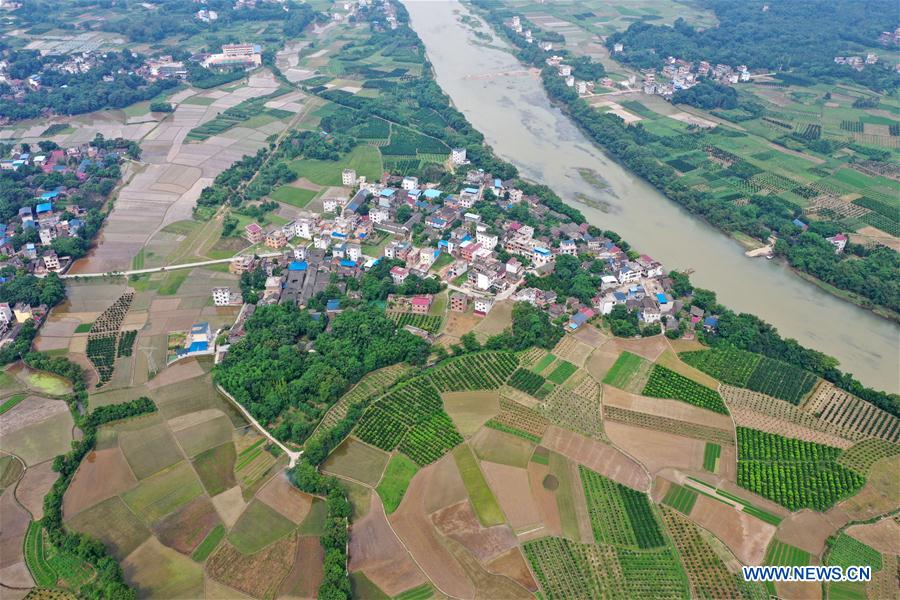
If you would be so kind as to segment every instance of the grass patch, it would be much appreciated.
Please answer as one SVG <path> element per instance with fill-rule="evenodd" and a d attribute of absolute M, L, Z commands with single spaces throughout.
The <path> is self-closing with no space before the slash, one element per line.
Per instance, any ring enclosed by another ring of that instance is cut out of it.
<path fill-rule="evenodd" d="M 714 473 L 718 471 L 720 455 L 721 455 L 721 446 L 718 444 L 707 442 L 705 447 L 703 465 L 704 470 Z"/>
<path fill-rule="evenodd" d="M 432 598 L 434 595 L 434 589 L 430 583 L 425 583 L 421 585 L 410 589 L 394 597 L 394 600 L 426 600 Z"/>
<path fill-rule="evenodd" d="M 228 442 L 219 446 L 214 447 L 199 454 L 192 461 L 203 486 L 210 496 L 214 496 L 236 485 L 234 474 L 234 467 L 236 459 L 235 450 L 233 442 Z"/>
<path fill-rule="evenodd" d="M 4 414 L 13 408 L 26 398 L 28 394 L 22 393 L 18 393 L 20 394 L 15 394 L 10 397 L 1 404 L 0 405 L 0 415 Z"/>
<path fill-rule="evenodd" d="M 167 273 L 166 277 L 160 285 L 157 291 L 159 296 L 171 296 L 175 295 L 182 284 L 187 279 L 190 269 L 181 269 Z"/>
<path fill-rule="evenodd" d="M 252 554 L 259 551 L 294 531 L 295 524 L 264 503 L 258 500 L 253 500 L 235 524 L 228 536 L 229 541 L 243 554 Z"/>
<path fill-rule="evenodd" d="M 269 197 L 279 202 L 299 208 L 305 208 L 318 192 L 312 190 L 285 185 L 275 190 L 269 194 Z"/>
<path fill-rule="evenodd" d="M 544 370 L 552 363 L 557 359 L 552 353 L 548 353 L 537 362 L 532 369 L 535 373 L 540 374 Z"/>
<path fill-rule="evenodd" d="M 88 333 L 92 327 L 93 323 L 80 323 L 76 328 L 74 332 L 74 333 L 78 334 L 79 333 Z"/>
<path fill-rule="evenodd" d="M 487 427 L 506 433 L 516 436 L 536 444 L 541 441 L 541 437 L 522 430 L 502 423 L 500 423 L 493 419 L 492 419 L 484 423 Z"/>
<path fill-rule="evenodd" d="M 193 469 L 185 462 L 180 462 L 174 466 L 145 479 L 136 487 L 123 494 L 122 498 L 128 507 L 137 515 L 150 524 L 171 513 L 203 493 L 202 485 L 195 475 Z"/>
<path fill-rule="evenodd" d="M 773 539 L 766 553 L 764 564 L 778 566 L 806 566 L 810 564 L 810 554 L 804 550 L 778 540 Z"/>
<path fill-rule="evenodd" d="M 197 562 L 203 562 L 219 544 L 226 534 L 226 530 L 224 524 L 219 524 L 207 535 L 201 543 L 194 551 L 190 557 Z"/>
<path fill-rule="evenodd" d="M 397 509 L 401 502 L 412 478 L 418 470 L 418 466 L 403 454 L 397 454 L 391 458 L 383 477 L 376 490 L 382 500 L 386 514 L 391 514 Z"/>
<path fill-rule="evenodd" d="M 474 509 L 482 525 L 486 527 L 503 524 L 505 520 L 503 513 L 484 477 L 477 460 L 470 447 L 466 444 L 462 444 L 452 451 L 453 456 L 468 493 Z"/>
<path fill-rule="evenodd" d="M 577 371 L 577 366 L 566 361 L 562 361 L 550 374 L 547 379 L 554 383 L 560 385 L 566 381 L 569 377 Z"/>
<path fill-rule="evenodd" d="M 626 389 L 631 381 L 638 373 L 644 369 L 648 361 L 639 356 L 629 352 L 623 351 L 603 379 L 603 383 L 607 384 L 620 389 Z"/>
<path fill-rule="evenodd" d="M 695 491 L 673 483 L 663 499 L 663 503 L 672 507 L 684 514 L 689 515 L 696 501 L 698 495 Z"/>
<path fill-rule="evenodd" d="M 358 175 L 366 176 L 369 181 L 380 179 L 383 167 L 381 156 L 378 148 L 363 143 L 337 161 L 332 161 L 312 159 L 300 159 L 291 162 L 289 166 L 299 177 L 304 177 L 317 185 L 330 186 L 341 186 L 341 173 L 343 169 L 348 168 L 355 169 Z"/>

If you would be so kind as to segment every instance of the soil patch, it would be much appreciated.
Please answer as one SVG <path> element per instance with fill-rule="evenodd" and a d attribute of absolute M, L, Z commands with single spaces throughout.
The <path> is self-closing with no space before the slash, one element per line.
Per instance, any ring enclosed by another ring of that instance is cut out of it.
<path fill-rule="evenodd" d="M 40 520 L 43 516 L 43 500 L 60 474 L 52 470 L 52 461 L 48 461 L 38 465 L 28 468 L 15 490 L 17 500 L 31 513 L 34 520 Z"/>
<path fill-rule="evenodd" d="M 377 495 L 373 495 L 370 509 L 366 517 L 352 524 L 350 535 L 350 555 L 349 568 L 351 572 L 361 571 L 375 584 L 386 593 L 393 596 L 428 581 L 424 576 L 392 530 L 386 518 L 381 500 Z"/>
<path fill-rule="evenodd" d="M 700 424 L 705 426 L 728 430 L 733 430 L 733 424 L 729 416 L 715 413 L 677 400 L 650 398 L 626 392 L 608 385 L 603 385 L 603 404 L 659 416 Z"/>
<path fill-rule="evenodd" d="M 463 501 L 435 512 L 431 515 L 431 519 L 438 531 L 443 535 L 451 538 L 459 542 L 481 562 L 486 562 L 506 552 L 517 545 L 517 540 L 510 528 L 504 525 L 485 528 L 479 522 L 469 502 Z"/>
<path fill-rule="evenodd" d="M 287 477 L 286 472 L 282 471 L 267 482 L 257 494 L 257 498 L 296 524 L 300 525 L 309 513 L 313 500 L 312 496 L 304 493 L 291 484 Z"/>
<path fill-rule="evenodd" d="M 151 537 L 133 552 L 122 564 L 126 580 L 136 588 L 138 597 L 167 598 L 185 598 L 198 597 L 203 592 L 203 578 L 202 567 L 190 559 L 164 546 L 155 538 Z"/>
<path fill-rule="evenodd" d="M 530 493 L 528 474 L 526 469 L 484 461 L 480 464 L 487 480 L 505 515 L 510 526 L 515 530 L 526 528 L 531 528 L 540 524 L 540 512 Z"/>
<path fill-rule="evenodd" d="M 235 524 L 247 505 L 243 498 L 240 486 L 236 486 L 212 498 L 212 502 L 217 512 L 224 523 L 230 528 Z"/>
<path fill-rule="evenodd" d="M 607 444 L 555 426 L 550 426 L 547 431 L 543 440 L 543 445 L 551 450 L 559 453 L 584 466 L 613 480 L 638 490 L 647 490 L 650 486 L 650 478 L 640 465 L 617 449 Z"/>
<path fill-rule="evenodd" d="M 63 498 L 63 513 L 65 518 L 70 518 L 85 509 L 122 492 L 134 486 L 137 482 L 121 451 L 117 447 L 91 452 L 81 463 Z"/>
<path fill-rule="evenodd" d="M 278 599 L 299 600 L 316 599 L 318 590 L 323 578 L 323 570 L 324 552 L 318 537 L 308 536 L 299 537 L 296 558 L 292 569 L 279 588 Z"/>
<path fill-rule="evenodd" d="M 490 419 L 496 416 L 500 410 L 498 393 L 493 391 L 466 391 L 464 392 L 452 392 L 442 394 L 445 410 L 452 419 L 463 436 L 468 437 L 475 433 Z"/>
<path fill-rule="evenodd" d="M 486 568 L 491 572 L 508 577 L 532 592 L 536 592 L 538 587 L 524 558 L 520 550 L 516 547 L 495 558 L 486 564 Z"/>
<path fill-rule="evenodd" d="M 168 515 L 154 525 L 153 530 L 162 543 L 186 555 L 190 555 L 209 533 L 220 521 L 218 516 L 209 498 L 204 495 L 193 500 L 174 513 Z"/>
<path fill-rule="evenodd" d="M 206 563 L 206 569 L 209 576 L 222 583 L 256 598 L 260 598 L 274 596 L 281 583 L 293 567 L 297 556 L 298 535 L 290 535 L 262 550 L 251 555 L 243 555 L 229 543 L 224 541 Z"/>
<path fill-rule="evenodd" d="M 431 523 L 425 504 L 425 499 L 429 494 L 429 489 L 436 487 L 433 476 L 434 466 L 429 466 L 420 470 L 412 479 L 406 494 L 398 509 L 389 519 L 396 533 L 430 580 L 444 593 L 461 598 L 473 598 L 475 594 L 475 587 L 459 563 L 447 550 L 441 542 Z"/>
<path fill-rule="evenodd" d="M 889 554 L 896 555 L 900 554 L 900 525 L 895 519 L 889 518 L 885 518 L 875 523 L 860 525 L 854 525 L 847 528 L 845 532 L 852 537 L 868 545 L 876 550 L 885 554 Z"/>
<path fill-rule="evenodd" d="M 634 426 L 612 421 L 606 421 L 605 430 L 611 442 L 645 466 L 652 475 L 664 468 L 671 467 L 688 470 L 702 470 L 706 441 Z"/>
<path fill-rule="evenodd" d="M 800 512 L 789 514 L 780 524 L 777 533 L 777 538 L 792 545 L 807 551 L 816 556 L 820 556 L 825 549 L 825 540 L 836 531 L 836 527 L 832 525 L 822 513 L 805 510 Z"/>
<path fill-rule="evenodd" d="M 735 509 L 729 505 L 699 494 L 690 515 L 692 520 L 712 533 L 728 546 L 739 560 L 745 565 L 762 565 L 768 545 L 776 531 L 776 527 Z"/>

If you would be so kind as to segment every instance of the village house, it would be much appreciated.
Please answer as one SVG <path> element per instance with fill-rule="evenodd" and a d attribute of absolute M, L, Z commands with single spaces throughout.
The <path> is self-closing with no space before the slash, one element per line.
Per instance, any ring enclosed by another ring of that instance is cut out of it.
<path fill-rule="evenodd" d="M 468 297 L 466 294 L 459 292 L 455 292 L 450 295 L 450 310 L 456 312 L 464 312 L 467 308 L 468 301 Z"/>
<path fill-rule="evenodd" d="M 433 296 L 429 295 L 417 295 L 412 298 L 410 302 L 412 313 L 422 315 L 428 314 L 432 303 Z"/>
<path fill-rule="evenodd" d="M 245 236 L 248 241 L 252 244 L 257 244 L 261 242 L 263 238 L 263 231 L 261 227 L 256 223 L 249 223 L 245 228 Z"/>
<path fill-rule="evenodd" d="M 232 290 L 227 287 L 217 287 L 212 289 L 212 294 L 214 305 L 218 307 L 233 306 L 238 306 L 242 304 L 241 294 Z"/>

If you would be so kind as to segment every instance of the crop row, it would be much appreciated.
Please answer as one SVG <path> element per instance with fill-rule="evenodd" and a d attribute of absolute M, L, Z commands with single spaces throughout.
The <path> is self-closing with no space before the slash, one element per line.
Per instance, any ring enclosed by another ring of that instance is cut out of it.
<path fill-rule="evenodd" d="M 730 431 L 720 429 L 680 420 L 630 410 L 606 404 L 603 409 L 604 419 L 609 420 L 689 437 L 702 440 L 708 440 L 722 444 L 733 445 L 733 437 Z"/>
<path fill-rule="evenodd" d="M 702 533 L 698 526 L 673 510 L 662 506 L 661 511 L 664 523 L 672 538 L 691 585 L 692 597 L 703 598 L 767 598 L 761 584 L 744 582 L 741 576 L 729 570 L 716 550 Z"/>
<path fill-rule="evenodd" d="M 137 330 L 130 330 L 122 333 L 119 338 L 117 350 L 117 357 L 130 357 L 133 352 L 133 348 L 138 332 Z"/>
<path fill-rule="evenodd" d="M 114 362 L 116 354 L 117 336 L 115 333 L 108 334 L 90 335 L 88 339 L 86 351 L 87 356 L 96 369 L 99 376 L 99 381 L 97 385 L 99 387 L 106 383 L 111 379 L 114 369 Z"/>
<path fill-rule="evenodd" d="M 654 365 L 650 373 L 649 379 L 641 394 L 645 396 L 672 399 L 681 401 L 722 414 L 729 414 L 719 393 L 660 365 Z"/>
<path fill-rule="evenodd" d="M 840 427 L 844 431 L 860 434 L 866 437 L 878 437 L 894 443 L 900 441 L 900 419 L 828 383 L 822 383 L 812 397 L 804 404 L 803 409 L 828 422 Z"/>
<path fill-rule="evenodd" d="M 797 404 L 811 391 L 817 380 L 815 375 L 805 370 L 786 363 L 753 353 L 726 346 L 707 350 L 681 353 L 680 356 L 685 362 L 727 384 L 743 387 Z"/>
<path fill-rule="evenodd" d="M 844 451 L 837 461 L 838 463 L 859 473 L 866 474 L 876 462 L 900 454 L 900 445 L 891 443 L 878 438 L 870 438 L 859 443 Z"/>
<path fill-rule="evenodd" d="M 509 385 L 534 396 L 544 383 L 545 381 L 544 377 L 530 370 L 519 368 L 513 373 L 508 382 Z"/>
<path fill-rule="evenodd" d="M 604 438 L 601 416 L 601 402 L 598 394 L 583 394 L 575 390 L 570 390 L 561 386 L 557 386 L 538 407 L 541 414 L 551 421 L 561 426 L 598 439 Z"/>
<path fill-rule="evenodd" d="M 507 352 L 479 352 L 452 359 L 440 365 L 431 372 L 430 377 L 435 386 L 442 392 L 488 389 L 497 389 L 505 382 L 518 366 L 518 359 L 515 354 Z"/>
<path fill-rule="evenodd" d="M 842 532 L 832 543 L 825 564 L 829 566 L 840 566 L 845 569 L 849 566 L 865 565 L 872 567 L 873 571 L 880 570 L 883 566 L 881 553 L 869 546 L 857 540 Z"/>
<path fill-rule="evenodd" d="M 364 414 L 356 430 L 356 435 L 368 443 L 387 451 L 398 448 L 421 466 L 432 462 L 463 441 L 449 418 L 443 410 L 439 394 L 427 378 L 420 377 L 399 385 L 369 408 Z"/>
<path fill-rule="evenodd" d="M 824 511 L 840 500 L 857 492 L 865 482 L 865 477 L 835 462 L 841 456 L 841 449 L 789 438 L 756 430 L 738 427 L 737 432 L 739 457 L 737 482 L 741 486 L 778 503 L 793 511 L 805 508 Z"/>
<path fill-rule="evenodd" d="M 389 312 L 388 316 L 396 323 L 398 327 L 402 327 L 408 325 L 433 333 L 437 333 L 441 326 L 443 318 L 438 315 L 426 315 L 404 312 Z"/>
<path fill-rule="evenodd" d="M 535 411 L 507 398 L 501 397 L 499 402 L 500 406 L 500 412 L 491 420 L 496 423 L 517 429 L 539 438 L 542 437 L 549 425 L 549 421 Z"/>
<path fill-rule="evenodd" d="M 594 536 L 597 542 L 625 546 L 636 546 L 640 548 L 649 548 L 663 546 L 665 542 L 656 519 L 651 508 L 647 495 L 617 483 L 580 465 L 579 470 L 586 499 Z"/>

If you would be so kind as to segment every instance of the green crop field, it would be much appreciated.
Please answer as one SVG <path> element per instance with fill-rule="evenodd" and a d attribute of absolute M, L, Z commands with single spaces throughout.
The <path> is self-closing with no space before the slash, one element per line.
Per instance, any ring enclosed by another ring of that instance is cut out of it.
<path fill-rule="evenodd" d="M 475 512 L 482 525 L 488 527 L 505 523 L 505 517 L 499 505 L 486 481 L 475 456 L 468 445 L 464 444 L 456 448 L 452 453 Z"/>
<path fill-rule="evenodd" d="M 41 587 L 55 588 L 58 582 L 63 582 L 68 588 L 77 589 L 93 577 L 93 570 L 90 564 L 86 563 L 73 554 L 57 549 L 51 544 L 44 531 L 40 521 L 30 521 L 24 543 L 24 552 L 26 563 L 37 585 Z"/>
<path fill-rule="evenodd" d="M 449 417 L 444 411 L 440 396 L 427 377 L 423 376 L 403 383 L 372 405 L 364 414 L 355 430 L 358 437 L 364 441 L 383 450 L 390 451 L 398 448 L 417 463 L 422 466 L 434 461 L 463 441 Z"/>
<path fill-rule="evenodd" d="M 497 421 L 493 419 L 486 421 L 485 426 L 500 431 L 511 434 L 534 443 L 540 443 L 541 437 L 506 424 Z"/>
<path fill-rule="evenodd" d="M 349 153 L 337 161 L 333 161 L 313 159 L 300 159 L 292 161 L 289 166 L 299 177 L 303 177 L 318 185 L 327 186 L 341 186 L 341 173 L 343 169 L 348 168 L 356 170 L 357 174 L 366 177 L 368 181 L 379 180 L 383 170 L 382 158 L 378 148 L 366 144 L 362 144 L 357 146 Z"/>
<path fill-rule="evenodd" d="M 647 495 L 622 485 L 592 471 L 582 466 L 578 466 L 581 478 L 595 539 L 599 543 L 636 547 L 644 549 L 663 546 L 665 542 L 658 522 L 653 512 Z"/>
<path fill-rule="evenodd" d="M 513 373 L 508 382 L 509 385 L 529 394 L 535 396 L 540 388 L 544 385 L 545 379 L 537 373 L 531 370 L 520 368 Z"/>
<path fill-rule="evenodd" d="M 228 535 L 229 541 L 241 552 L 245 554 L 252 554 L 262 549 L 292 532 L 296 529 L 295 524 L 261 501 L 254 499 L 241 515 Z"/>
<path fill-rule="evenodd" d="M 780 566 L 806 566 L 810 564 L 810 554 L 806 551 L 776 539 L 773 539 L 767 550 L 764 563 L 767 565 Z"/>
<path fill-rule="evenodd" d="M 435 386 L 442 392 L 488 389 L 496 389 L 503 385 L 518 366 L 518 358 L 514 353 L 489 351 L 466 355 L 443 362 L 430 373 L 430 377 Z"/>
<path fill-rule="evenodd" d="M 622 389 L 628 389 L 630 381 L 637 376 L 640 371 L 647 369 L 649 363 L 641 357 L 626 351 L 623 351 L 603 379 L 603 383 Z"/>
<path fill-rule="evenodd" d="M 840 566 L 845 569 L 850 566 L 870 566 L 873 572 L 883 569 L 882 557 L 880 552 L 842 532 L 838 536 L 831 545 L 827 555 L 825 563 L 829 566 Z"/>
<path fill-rule="evenodd" d="M 718 472 L 719 468 L 719 461 L 721 453 L 721 446 L 718 444 L 708 442 L 705 444 L 703 466 L 704 470 L 714 473 Z"/>
<path fill-rule="evenodd" d="M 641 394 L 646 396 L 679 400 L 684 402 L 722 414 L 729 414 L 719 393 L 694 381 L 660 365 L 654 365 L 650 372 L 650 377 Z"/>
<path fill-rule="evenodd" d="M 698 495 L 695 491 L 673 483 L 662 500 L 663 503 L 674 508 L 684 514 L 689 515 L 696 501 Z"/>
<path fill-rule="evenodd" d="M 219 524 L 212 530 L 194 551 L 191 556 L 196 562 L 203 562 L 216 548 L 225 536 L 226 530 L 224 525 Z"/>
<path fill-rule="evenodd" d="M 548 380 L 558 385 L 562 384 L 573 374 L 577 371 L 578 367 L 573 364 L 566 361 L 561 361 L 558 365 L 547 377 Z"/>
<path fill-rule="evenodd" d="M 384 505 L 385 513 L 392 514 L 400 504 L 412 478 L 418 470 L 417 464 L 400 453 L 392 457 L 376 490 Z"/>
<path fill-rule="evenodd" d="M 396 322 L 399 327 L 409 325 L 429 332 L 435 334 L 439 331 L 443 321 L 443 317 L 438 315 L 429 315 L 401 312 L 390 312 L 386 315 Z"/>
<path fill-rule="evenodd" d="M 866 483 L 863 476 L 837 463 L 842 451 L 837 448 L 785 437 L 779 435 L 746 428 L 737 427 L 738 459 L 737 484 L 778 503 L 793 511 L 806 508 L 822 511 L 826 510 L 840 500 L 856 493 Z"/>
<path fill-rule="evenodd" d="M 544 356 L 536 363 L 532 369 L 535 373 L 539 374 L 557 359 L 552 353 L 548 353 L 548 354 Z"/>
<path fill-rule="evenodd" d="M 317 192 L 312 190 L 285 185 L 278 188 L 269 194 L 271 199 L 299 208 L 305 208 L 314 197 L 316 196 Z"/>
<path fill-rule="evenodd" d="M 0 405 L 0 415 L 4 414 L 13 408 L 21 402 L 28 396 L 24 393 L 17 393 L 19 394 L 14 394 L 5 400 Z"/>
<path fill-rule="evenodd" d="M 756 354 L 730 347 L 721 347 L 713 349 L 680 353 L 680 358 L 688 364 L 727 384 L 746 388 L 797 404 L 811 391 L 817 380 L 814 374 L 789 364 Z"/>

